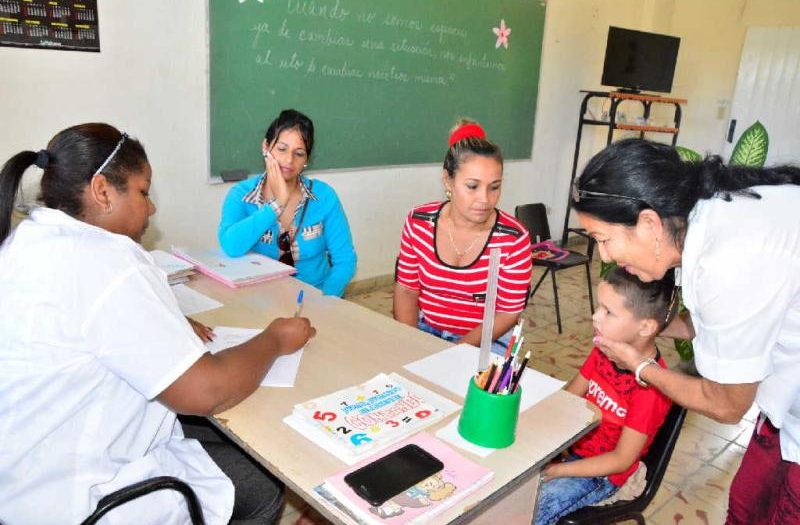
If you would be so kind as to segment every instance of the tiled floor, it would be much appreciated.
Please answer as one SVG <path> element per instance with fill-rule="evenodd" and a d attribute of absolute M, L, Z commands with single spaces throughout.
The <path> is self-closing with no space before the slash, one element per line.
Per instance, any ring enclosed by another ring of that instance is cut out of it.
<path fill-rule="evenodd" d="M 711 525 L 723 523 L 726 515 L 728 490 L 734 474 L 738 468 L 752 429 L 756 411 L 751 411 L 738 425 L 724 425 L 692 412 L 688 414 L 668 470 L 657 494 L 644 514 L 649 525 Z M 564 334 L 558 335 L 550 278 L 546 279 L 525 311 L 525 341 L 533 351 L 530 367 L 566 381 L 572 378 L 590 350 L 592 331 L 584 268 L 579 267 L 558 272 L 559 294 Z M 392 292 L 390 286 L 381 289 L 349 297 L 352 301 L 391 317 Z M 281 525 L 294 523 L 303 504 L 291 496 Z M 671 340 L 661 340 L 659 346 L 666 361 L 672 367 L 680 361 L 673 348 Z M 596 261 L 592 276 L 593 284 L 598 282 L 599 265 Z M 541 270 L 536 268 L 536 276 L 541 275 Z"/>

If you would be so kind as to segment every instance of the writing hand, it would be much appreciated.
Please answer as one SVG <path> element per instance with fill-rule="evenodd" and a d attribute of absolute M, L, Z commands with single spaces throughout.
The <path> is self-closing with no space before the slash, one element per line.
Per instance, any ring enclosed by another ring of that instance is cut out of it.
<path fill-rule="evenodd" d="M 196 335 L 205 343 L 211 342 L 215 337 L 215 335 L 212 328 L 207 326 L 192 319 L 193 318 L 186 317 L 186 318 Z"/>
<path fill-rule="evenodd" d="M 316 330 L 311 324 L 308 318 L 300 317 L 292 318 L 280 318 L 273 320 L 263 333 L 265 337 L 273 338 L 280 354 L 290 354 L 302 347 L 316 334 Z"/>

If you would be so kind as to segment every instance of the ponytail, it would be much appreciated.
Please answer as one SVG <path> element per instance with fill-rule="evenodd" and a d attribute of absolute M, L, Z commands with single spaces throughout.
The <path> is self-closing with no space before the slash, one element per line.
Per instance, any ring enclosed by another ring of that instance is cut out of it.
<path fill-rule="evenodd" d="M 44 170 L 41 181 L 41 201 L 47 207 L 59 210 L 73 217 L 79 217 L 83 210 L 83 190 L 95 174 L 101 172 L 118 191 L 126 191 L 128 176 L 148 163 L 144 148 L 139 141 L 124 134 L 111 125 L 100 123 L 88 123 L 78 125 L 62 130 L 49 141 L 46 149 L 39 152 L 26 151 L 16 155 L 6 162 L 0 174 L 0 242 L 4 241 L 10 232 L 11 216 L 14 202 L 21 178 L 27 168 L 35 164 Z"/>
<path fill-rule="evenodd" d="M 800 167 L 785 165 L 766 168 L 751 167 L 739 165 L 724 165 L 720 156 L 711 156 L 702 161 L 687 163 L 687 170 L 696 177 L 698 188 L 698 200 L 719 197 L 729 202 L 734 195 L 747 196 L 760 199 L 760 194 L 751 189 L 755 186 L 782 185 L 787 184 L 800 185 Z"/>
<path fill-rule="evenodd" d="M 37 153 L 30 151 L 24 151 L 15 155 L 7 161 L 0 172 L 0 244 L 6 239 L 11 229 L 11 218 L 17 193 L 21 179 L 24 173 L 28 168 L 36 163 L 37 157 Z"/>

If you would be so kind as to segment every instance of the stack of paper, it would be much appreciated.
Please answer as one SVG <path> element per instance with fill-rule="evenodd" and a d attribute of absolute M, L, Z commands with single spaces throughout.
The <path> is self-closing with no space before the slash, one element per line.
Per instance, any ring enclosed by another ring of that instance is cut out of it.
<path fill-rule="evenodd" d="M 401 525 L 424 523 L 452 506 L 490 481 L 495 476 L 493 472 L 466 459 L 435 438 L 423 432 L 393 447 L 389 451 L 369 458 L 346 470 L 326 479 L 324 483 L 314 489 L 317 496 L 322 502 L 343 512 L 359 524 L 380 525 L 384 524 Z M 364 466 L 407 444 L 415 444 L 441 461 L 444 465 L 444 470 L 416 484 L 377 507 L 360 498 L 343 479 L 347 474 Z"/>
<path fill-rule="evenodd" d="M 292 413 L 284 419 L 285 423 L 347 464 L 351 464 L 362 458 L 394 443 L 458 410 L 459 405 L 397 374 L 381 374 L 360 385 L 351 387 L 296 405 Z"/>
<path fill-rule="evenodd" d="M 187 282 L 190 276 L 194 274 L 194 265 L 167 252 L 160 250 L 154 250 L 149 252 L 154 259 L 157 266 L 165 272 L 167 276 L 168 282 L 171 285 Z"/>
<path fill-rule="evenodd" d="M 296 272 L 295 268 L 278 261 L 256 253 L 248 253 L 240 257 L 232 258 L 225 255 L 218 249 L 211 250 L 193 249 L 173 247 L 173 254 L 180 258 L 193 264 L 198 271 L 230 287 L 235 288 L 290 275 Z"/>

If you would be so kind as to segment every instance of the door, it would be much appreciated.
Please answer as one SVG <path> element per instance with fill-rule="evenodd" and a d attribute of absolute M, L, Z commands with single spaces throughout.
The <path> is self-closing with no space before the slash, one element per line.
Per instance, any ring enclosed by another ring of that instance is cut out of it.
<path fill-rule="evenodd" d="M 749 27 L 743 48 L 731 110 L 731 121 L 736 121 L 734 133 L 729 132 L 723 147 L 724 157 L 728 158 L 741 133 L 758 119 L 764 125 L 769 135 L 769 149 L 766 164 L 800 163 L 800 134 L 796 131 L 800 123 L 800 27 Z"/>

